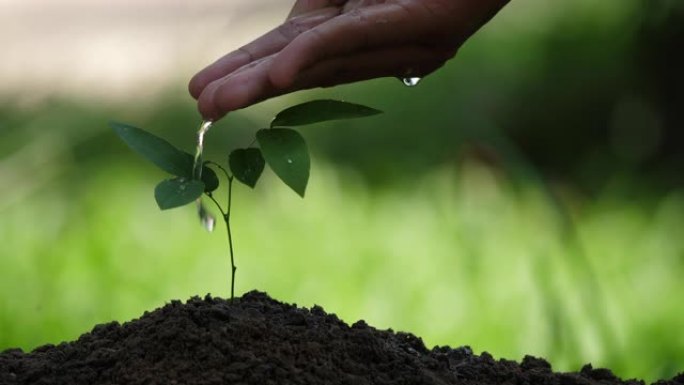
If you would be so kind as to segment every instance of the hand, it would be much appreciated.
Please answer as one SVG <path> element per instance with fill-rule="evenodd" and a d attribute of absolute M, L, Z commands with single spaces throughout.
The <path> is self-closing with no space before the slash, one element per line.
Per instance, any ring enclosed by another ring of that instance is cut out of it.
<path fill-rule="evenodd" d="M 283 24 L 243 47 L 226 55 L 194 76 L 189 85 L 190 94 L 198 100 L 198 108 L 205 119 L 217 120 L 230 111 L 246 107 L 272 97 L 304 89 L 331 86 L 379 77 L 423 77 L 433 72 L 454 56 L 462 43 L 499 11 L 510 0 L 298 0 L 287 19 Z"/>

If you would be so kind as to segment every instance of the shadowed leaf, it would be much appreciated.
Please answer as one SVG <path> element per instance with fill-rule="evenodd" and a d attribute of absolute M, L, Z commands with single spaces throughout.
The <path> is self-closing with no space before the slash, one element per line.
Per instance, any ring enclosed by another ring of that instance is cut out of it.
<path fill-rule="evenodd" d="M 362 105 L 333 100 L 313 100 L 315 101 L 306 102 L 286 109 L 277 114 L 271 123 L 271 127 L 285 127 L 306 125 L 316 123 L 327 121 L 358 118 L 372 116 L 382 113 L 382 111 Z"/>
<path fill-rule="evenodd" d="M 303 137 L 296 131 L 289 129 L 263 129 L 258 131 L 256 135 L 264 157 L 266 161 L 280 179 L 302 197 L 304 197 L 310 171 L 310 160 L 307 147 Z"/>
<path fill-rule="evenodd" d="M 217 189 L 219 185 L 219 180 L 215 172 L 210 168 L 206 166 L 203 166 L 202 171 L 201 179 L 204 184 L 205 188 L 205 192 L 209 193 Z"/>
<path fill-rule="evenodd" d="M 263 171 L 265 165 L 265 161 L 260 150 L 256 148 L 249 148 L 247 149 L 235 149 L 229 156 L 229 164 L 231 171 L 237 180 L 252 188 L 254 188 Z"/>
<path fill-rule="evenodd" d="M 182 206 L 195 201 L 202 195 L 205 189 L 204 183 L 201 181 L 180 177 L 177 178 L 165 180 L 158 184 L 155 189 L 155 199 L 160 209 L 165 210 Z"/>

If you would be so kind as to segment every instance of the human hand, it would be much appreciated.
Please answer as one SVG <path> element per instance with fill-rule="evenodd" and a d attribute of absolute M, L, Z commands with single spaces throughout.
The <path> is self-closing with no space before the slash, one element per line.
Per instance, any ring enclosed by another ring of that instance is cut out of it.
<path fill-rule="evenodd" d="M 255 40 L 221 58 L 194 76 L 189 85 L 190 94 L 198 100 L 199 111 L 205 119 L 217 120 L 230 111 L 246 107 L 269 98 L 303 89 L 331 86 L 379 77 L 423 77 L 433 72 L 454 56 L 462 43 L 499 11 L 510 0 L 297 0 L 285 23 Z"/>

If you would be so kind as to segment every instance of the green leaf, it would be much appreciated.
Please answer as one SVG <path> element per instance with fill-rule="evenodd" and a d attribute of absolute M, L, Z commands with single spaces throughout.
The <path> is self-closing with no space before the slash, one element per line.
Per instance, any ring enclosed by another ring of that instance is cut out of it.
<path fill-rule="evenodd" d="M 143 130 L 139 128 L 124 124 L 111 122 L 110 125 L 123 141 L 133 150 L 144 157 L 163 170 L 173 175 L 177 176 L 188 177 L 192 175 L 193 157 L 186 153 L 176 148 L 165 140 Z"/>
<path fill-rule="evenodd" d="M 307 147 L 303 137 L 296 131 L 289 129 L 277 129 L 263 129 L 258 131 L 256 136 L 261 148 L 261 150 L 266 161 L 280 179 L 302 197 L 304 197 L 310 171 L 310 160 Z"/>
<path fill-rule="evenodd" d="M 185 205 L 192 202 L 201 197 L 205 189 L 205 184 L 201 181 L 181 177 L 177 178 L 165 180 L 158 184 L 155 189 L 155 198 L 158 205 L 161 210 L 166 210 Z"/>
<path fill-rule="evenodd" d="M 165 140 L 134 126 L 115 122 L 110 122 L 110 126 L 125 143 L 133 150 L 144 157 L 163 170 L 175 176 L 191 179 L 193 174 L 193 167 L 194 157 L 190 154 L 178 149 Z M 206 188 L 206 192 L 210 192 L 218 188 L 219 182 L 214 170 L 204 166 L 202 170 L 202 179 Z"/>
<path fill-rule="evenodd" d="M 229 165 L 231 171 L 237 180 L 252 188 L 254 188 L 263 171 L 265 165 L 265 161 L 260 150 L 256 148 L 248 148 L 246 149 L 235 149 L 229 156 Z"/>
<path fill-rule="evenodd" d="M 271 123 L 271 127 L 284 127 L 305 125 L 327 121 L 358 118 L 376 115 L 382 113 L 382 111 L 362 105 L 333 100 L 313 100 L 315 101 L 306 102 L 286 109 L 277 114 Z"/>

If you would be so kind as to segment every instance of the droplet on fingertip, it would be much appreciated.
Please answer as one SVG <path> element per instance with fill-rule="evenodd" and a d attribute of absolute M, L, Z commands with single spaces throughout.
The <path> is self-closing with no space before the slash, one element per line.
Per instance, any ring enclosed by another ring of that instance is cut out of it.
<path fill-rule="evenodd" d="M 401 80 L 405 86 L 410 87 L 414 87 L 418 85 L 421 81 L 423 79 L 419 77 L 404 77 L 406 78 L 401 78 Z"/>

